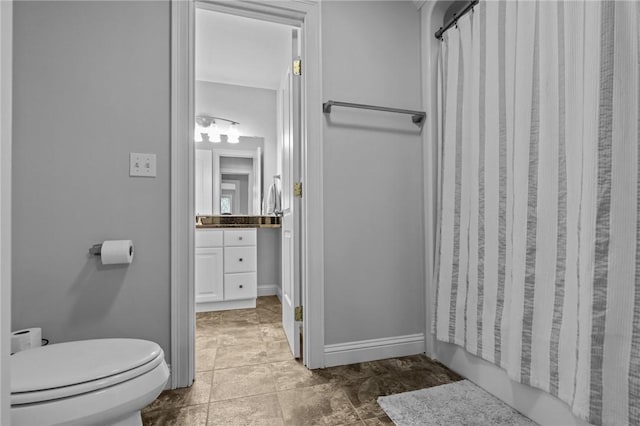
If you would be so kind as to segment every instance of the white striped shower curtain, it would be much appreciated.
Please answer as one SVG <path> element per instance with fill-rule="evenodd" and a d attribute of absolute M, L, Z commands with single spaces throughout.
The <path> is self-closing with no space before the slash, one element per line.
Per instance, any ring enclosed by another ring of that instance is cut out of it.
<path fill-rule="evenodd" d="M 640 135 L 640 2 L 617 2 L 483 1 L 443 36 L 439 67 L 439 152 L 438 237 L 434 329 L 437 339 L 463 346 L 466 350 L 505 369 L 512 379 L 545 390 L 566 402 L 578 416 L 594 424 L 640 425 Z"/>

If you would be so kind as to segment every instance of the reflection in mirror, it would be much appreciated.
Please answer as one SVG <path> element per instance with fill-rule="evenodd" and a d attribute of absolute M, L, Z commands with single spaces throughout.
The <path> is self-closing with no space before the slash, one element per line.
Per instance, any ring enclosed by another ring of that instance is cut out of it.
<path fill-rule="evenodd" d="M 207 141 L 196 143 L 196 215 L 260 215 L 263 193 L 262 189 L 263 137 L 240 137 L 240 142 L 232 145 L 225 144 L 221 146 Z"/>
<path fill-rule="evenodd" d="M 222 173 L 221 178 L 220 205 L 220 213 L 224 215 L 249 215 L 249 206 L 251 202 L 250 194 L 248 189 L 250 185 L 249 182 L 251 180 L 249 174 L 236 174 Z"/>

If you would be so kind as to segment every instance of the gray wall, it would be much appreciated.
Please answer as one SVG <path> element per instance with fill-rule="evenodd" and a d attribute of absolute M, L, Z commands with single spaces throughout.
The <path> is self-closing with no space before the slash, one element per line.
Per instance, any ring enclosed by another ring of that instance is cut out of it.
<path fill-rule="evenodd" d="M 325 119 L 324 131 L 325 275 L 325 345 L 424 332 L 424 288 L 422 162 L 421 134 L 408 116 L 370 111 L 336 108 Z M 410 109 L 421 109 L 419 13 L 410 1 L 322 2 L 322 29 L 323 99 L 329 99 Z"/>
<path fill-rule="evenodd" d="M 14 96 L 13 199 L 13 329 L 41 325 L 45 337 L 53 342 L 114 336 L 144 338 L 159 342 L 169 359 L 170 325 L 169 226 L 170 10 L 169 1 L 85 2 L 21 2 L 14 2 Z M 129 267 L 104 267 L 86 253 L 91 245 L 104 239 L 126 239 L 134 240 L 136 251 L 134 261 Z M 157 153 L 157 178 L 129 178 L 129 152 Z"/>
<path fill-rule="evenodd" d="M 257 283 L 258 287 L 263 286 L 270 286 L 275 285 L 281 289 L 281 229 L 262 228 L 257 230 Z"/>

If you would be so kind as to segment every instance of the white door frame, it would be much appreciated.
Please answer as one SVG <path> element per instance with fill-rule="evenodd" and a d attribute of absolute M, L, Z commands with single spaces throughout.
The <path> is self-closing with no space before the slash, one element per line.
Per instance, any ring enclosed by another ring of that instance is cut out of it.
<path fill-rule="evenodd" d="M 305 343 L 303 353 L 304 364 L 310 368 L 324 368 L 324 252 L 323 243 L 322 130 L 320 40 L 320 2 L 307 0 L 271 1 L 216 0 L 197 3 L 198 7 L 300 27 L 303 33 L 304 44 L 302 98 L 303 111 L 301 144 L 303 173 L 302 180 L 304 185 L 301 251 L 302 271 L 302 301 L 304 308 L 304 329 Z M 194 38 L 195 4 L 193 0 L 171 0 L 172 39 L 171 44 L 171 303 L 171 388 L 190 386 L 194 377 L 194 335 L 195 331 L 194 280 L 194 151 L 193 133 L 194 111 Z"/>
<path fill-rule="evenodd" d="M 11 0 L 0 1 L 0 337 L 0 425 L 10 424 L 10 383 L 11 307 L 11 192 L 12 120 L 12 63 L 13 5 Z"/>

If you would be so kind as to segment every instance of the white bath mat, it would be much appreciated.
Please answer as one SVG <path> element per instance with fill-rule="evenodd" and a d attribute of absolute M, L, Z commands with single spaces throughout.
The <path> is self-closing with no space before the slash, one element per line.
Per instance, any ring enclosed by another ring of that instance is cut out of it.
<path fill-rule="evenodd" d="M 467 380 L 463 380 L 453 383 L 394 395 L 379 397 L 378 402 L 387 414 L 397 426 L 433 425 L 454 426 L 491 426 L 500 425 L 529 426 L 537 424 L 495 397 Z"/>

